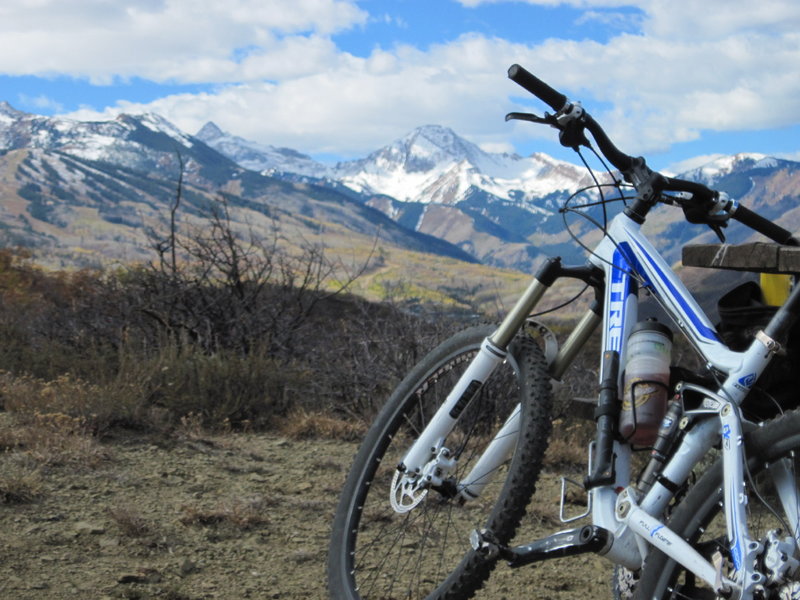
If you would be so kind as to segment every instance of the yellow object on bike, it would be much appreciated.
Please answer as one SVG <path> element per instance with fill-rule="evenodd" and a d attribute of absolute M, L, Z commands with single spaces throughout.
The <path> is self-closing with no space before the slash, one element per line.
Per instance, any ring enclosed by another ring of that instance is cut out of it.
<path fill-rule="evenodd" d="M 774 274 L 762 273 L 760 276 L 760 284 L 766 304 L 774 306 L 781 306 L 787 299 L 791 289 L 791 276 L 784 274 Z"/>

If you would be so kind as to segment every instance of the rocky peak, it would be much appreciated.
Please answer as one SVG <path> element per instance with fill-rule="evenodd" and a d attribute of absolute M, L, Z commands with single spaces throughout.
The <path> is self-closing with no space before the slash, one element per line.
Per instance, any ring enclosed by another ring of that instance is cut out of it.
<path fill-rule="evenodd" d="M 209 120 L 195 135 L 195 137 L 207 143 L 225 137 L 226 134 L 213 122 Z"/>
<path fill-rule="evenodd" d="M 0 116 L 9 118 L 14 120 L 18 120 L 27 114 L 14 108 L 6 101 L 0 101 Z"/>

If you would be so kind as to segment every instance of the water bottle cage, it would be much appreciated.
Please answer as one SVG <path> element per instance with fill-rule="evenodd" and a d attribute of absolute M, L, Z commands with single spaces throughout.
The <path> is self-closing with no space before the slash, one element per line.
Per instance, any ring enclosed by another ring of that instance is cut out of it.
<path fill-rule="evenodd" d="M 641 379 L 631 383 L 629 397 L 627 401 L 630 407 L 633 423 L 633 428 L 630 434 L 623 437 L 620 431 L 620 438 L 623 443 L 628 443 L 636 434 L 639 424 L 637 418 L 637 405 L 641 406 L 648 401 L 655 391 L 649 391 L 637 400 L 636 391 L 639 386 L 654 386 L 664 389 L 669 396 L 669 387 L 661 381 Z M 625 410 L 626 406 L 626 399 L 623 397 L 622 409 Z"/>

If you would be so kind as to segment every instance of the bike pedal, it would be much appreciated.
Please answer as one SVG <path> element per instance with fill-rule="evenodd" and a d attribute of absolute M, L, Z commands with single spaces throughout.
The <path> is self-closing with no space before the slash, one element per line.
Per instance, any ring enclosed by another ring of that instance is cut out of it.
<path fill-rule="evenodd" d="M 513 557 L 508 547 L 500 543 L 489 529 L 475 529 L 470 534 L 470 543 L 473 549 L 487 559 L 493 559 L 499 556 L 508 559 Z"/>

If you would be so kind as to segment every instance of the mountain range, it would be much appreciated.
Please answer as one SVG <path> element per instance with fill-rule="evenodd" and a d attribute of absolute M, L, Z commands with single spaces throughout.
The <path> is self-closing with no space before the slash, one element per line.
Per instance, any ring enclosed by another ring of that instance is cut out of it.
<path fill-rule="evenodd" d="M 263 236 L 279 228 L 282 237 L 293 243 L 317 241 L 323 231 L 331 243 L 344 245 L 355 240 L 370 247 L 375 236 L 385 243 L 412 251 L 437 254 L 465 261 L 476 261 L 463 251 L 436 238 L 400 226 L 386 216 L 353 197 L 331 189 L 267 176 L 244 168 L 195 137 L 183 133 L 158 115 L 121 115 L 112 121 L 84 122 L 22 113 L 0 102 L 0 240 L 4 246 L 20 245 L 37 249 L 42 254 L 58 258 L 58 265 L 92 264 L 110 259 L 139 260 L 151 255 L 152 236 L 162 235 L 180 187 L 180 209 L 177 214 L 184 227 L 201 227 L 216 202 L 224 201 L 241 229 L 250 229 Z"/>
<path fill-rule="evenodd" d="M 378 239 L 380 244 L 464 261 L 527 271 L 545 255 L 557 254 L 572 262 L 586 258 L 579 242 L 589 243 L 598 236 L 597 225 L 571 212 L 566 217 L 558 210 L 569 200 L 579 206 L 597 198 L 595 191 L 572 196 L 593 183 L 586 169 L 539 153 L 524 157 L 514 154 L 486 152 L 449 129 L 434 125 L 421 127 L 360 159 L 325 165 L 293 149 L 263 145 L 228 134 L 210 122 L 193 135 L 187 134 L 156 114 L 122 115 L 111 121 L 87 122 L 23 113 L 0 102 L 0 241 L 5 245 L 24 245 L 45 250 L 64 264 L 80 264 L 109 259 L 138 260 L 149 252 L 148 241 L 162 231 L 181 184 L 180 216 L 188 225 L 201 227 L 209 206 L 223 198 L 241 227 L 265 233 L 279 229 L 287 240 L 318 240 L 342 248 Z M 800 230 L 800 180 L 796 176 L 800 163 L 754 154 L 734 154 L 678 176 L 707 183 L 792 230 Z M 686 223 L 680 210 L 663 206 L 646 224 L 656 246 L 671 260 L 678 260 L 681 245 L 690 241 L 713 241 L 713 234 L 703 227 Z M 746 240 L 750 233 L 733 225 L 726 232 L 733 242 Z M 608 207 L 612 214 L 621 208 L 621 202 Z"/>
<path fill-rule="evenodd" d="M 236 162 L 265 174 L 348 189 L 361 195 L 365 202 L 405 226 L 447 240 L 486 263 L 526 270 L 542 255 L 558 254 L 574 262 L 586 254 L 574 238 L 590 244 L 597 234 L 596 225 L 580 218 L 571 219 L 568 233 L 560 207 L 577 192 L 594 183 L 585 168 L 538 153 L 525 157 L 514 154 L 489 154 L 445 127 L 423 126 L 362 159 L 327 166 L 293 150 L 262 145 L 223 133 L 215 124 L 209 122 L 195 135 Z M 737 153 L 712 160 L 700 167 L 674 176 L 701 182 L 725 193 L 792 231 L 800 231 L 800 181 L 796 176 L 800 163 L 753 153 Z M 716 242 L 716 236 L 706 228 L 687 223 L 679 209 L 659 207 L 645 226 L 656 246 L 668 258 L 676 262 L 685 243 Z M 725 231 L 728 241 L 738 243 L 756 236 L 751 231 L 733 224 Z M 591 192 L 572 200 L 578 204 L 598 198 Z M 619 210 L 619 205 L 608 207 L 610 216 Z"/>

